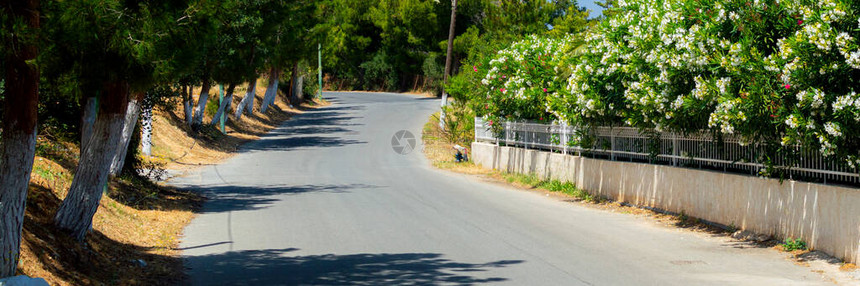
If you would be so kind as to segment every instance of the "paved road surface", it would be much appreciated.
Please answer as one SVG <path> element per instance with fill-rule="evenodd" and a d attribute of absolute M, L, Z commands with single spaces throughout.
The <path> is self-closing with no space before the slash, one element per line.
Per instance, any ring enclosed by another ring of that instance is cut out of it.
<path fill-rule="evenodd" d="M 457 285 L 492 283 L 516 285 L 815 285 L 823 282 L 819 275 L 787 260 L 781 254 L 695 233 L 662 227 L 643 218 L 580 207 L 534 193 L 481 182 L 475 178 L 432 169 L 419 150 L 403 156 L 393 151 L 390 138 L 399 130 L 407 130 L 419 137 L 424 121 L 438 106 L 439 100 L 404 95 L 360 93 L 327 93 L 334 104 L 296 117 L 260 140 L 244 146 L 238 155 L 220 165 L 205 167 L 189 175 L 172 181 L 175 185 L 198 189 L 211 198 L 200 214 L 185 231 L 182 246 L 191 284 L 286 285 L 346 284 L 351 285 Z"/>

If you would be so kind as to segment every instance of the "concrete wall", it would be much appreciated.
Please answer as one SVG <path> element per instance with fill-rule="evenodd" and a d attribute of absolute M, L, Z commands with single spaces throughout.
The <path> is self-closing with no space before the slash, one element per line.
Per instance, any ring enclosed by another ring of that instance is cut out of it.
<path fill-rule="evenodd" d="M 535 174 L 542 178 L 574 182 L 579 187 L 593 194 L 636 205 L 653 207 L 675 212 L 683 211 L 690 216 L 759 233 L 771 235 L 778 238 L 799 237 L 808 243 L 812 248 L 823 251 L 850 262 L 860 262 L 860 189 L 801 182 L 787 180 L 781 183 L 777 180 L 743 175 L 658 165 L 601 160 L 512 147 L 504 147 L 483 143 L 472 143 L 472 160 L 481 167 L 510 172 Z"/>

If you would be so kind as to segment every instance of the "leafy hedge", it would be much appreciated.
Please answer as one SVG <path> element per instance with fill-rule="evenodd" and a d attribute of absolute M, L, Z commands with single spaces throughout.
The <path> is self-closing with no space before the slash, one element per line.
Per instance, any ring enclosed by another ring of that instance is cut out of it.
<path fill-rule="evenodd" d="M 824 155 L 842 158 L 854 167 L 860 159 L 860 99 L 855 90 L 860 79 L 860 2 L 827 0 L 817 1 L 736 0 L 692 1 L 629 0 L 619 1 L 610 16 L 582 36 L 575 35 L 559 40 L 531 37 L 500 52 L 483 67 L 474 67 L 483 77 L 481 88 L 474 88 L 472 99 L 476 112 L 488 118 L 557 120 L 581 126 L 616 125 L 634 126 L 644 130 L 733 134 L 749 144 L 762 144 L 783 155 L 795 153 L 798 144 L 816 148 Z M 585 42 L 582 46 L 573 45 L 579 37 Z"/>

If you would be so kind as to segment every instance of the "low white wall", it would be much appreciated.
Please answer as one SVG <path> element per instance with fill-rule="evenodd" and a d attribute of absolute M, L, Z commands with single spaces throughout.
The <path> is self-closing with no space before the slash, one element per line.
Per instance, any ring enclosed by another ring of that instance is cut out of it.
<path fill-rule="evenodd" d="M 800 237 L 813 248 L 855 263 L 860 260 L 860 189 L 785 180 L 781 183 L 775 179 L 659 165 L 601 160 L 512 147 L 501 147 L 489 143 L 472 143 L 472 158 L 475 163 L 485 168 L 518 173 L 532 173 L 544 179 L 554 179 L 573 182 L 580 188 L 593 194 L 632 204 L 658 208 L 678 213 L 682 211 L 691 216 L 726 225 L 731 225 L 758 233 L 768 234 L 778 238 Z"/>

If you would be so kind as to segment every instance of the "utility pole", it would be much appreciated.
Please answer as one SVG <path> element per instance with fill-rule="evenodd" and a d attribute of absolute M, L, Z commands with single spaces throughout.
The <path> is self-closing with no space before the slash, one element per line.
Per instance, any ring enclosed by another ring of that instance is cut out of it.
<path fill-rule="evenodd" d="M 456 0 L 452 0 L 452 7 L 450 24 L 449 29 L 449 33 L 447 47 L 447 52 L 445 68 L 443 78 L 444 85 L 447 85 L 451 66 L 453 43 L 455 25 L 457 1 Z M 443 85 L 443 91 L 441 104 L 440 121 L 439 123 L 440 129 L 444 130 L 445 128 L 444 124 L 445 116 L 445 107 L 447 104 L 447 98 L 448 96 L 446 88 Z"/>
<path fill-rule="evenodd" d="M 323 91 L 322 73 L 321 60 L 321 43 L 318 43 L 318 74 L 319 94 L 319 98 L 323 100 L 324 100 L 322 91 Z"/>

